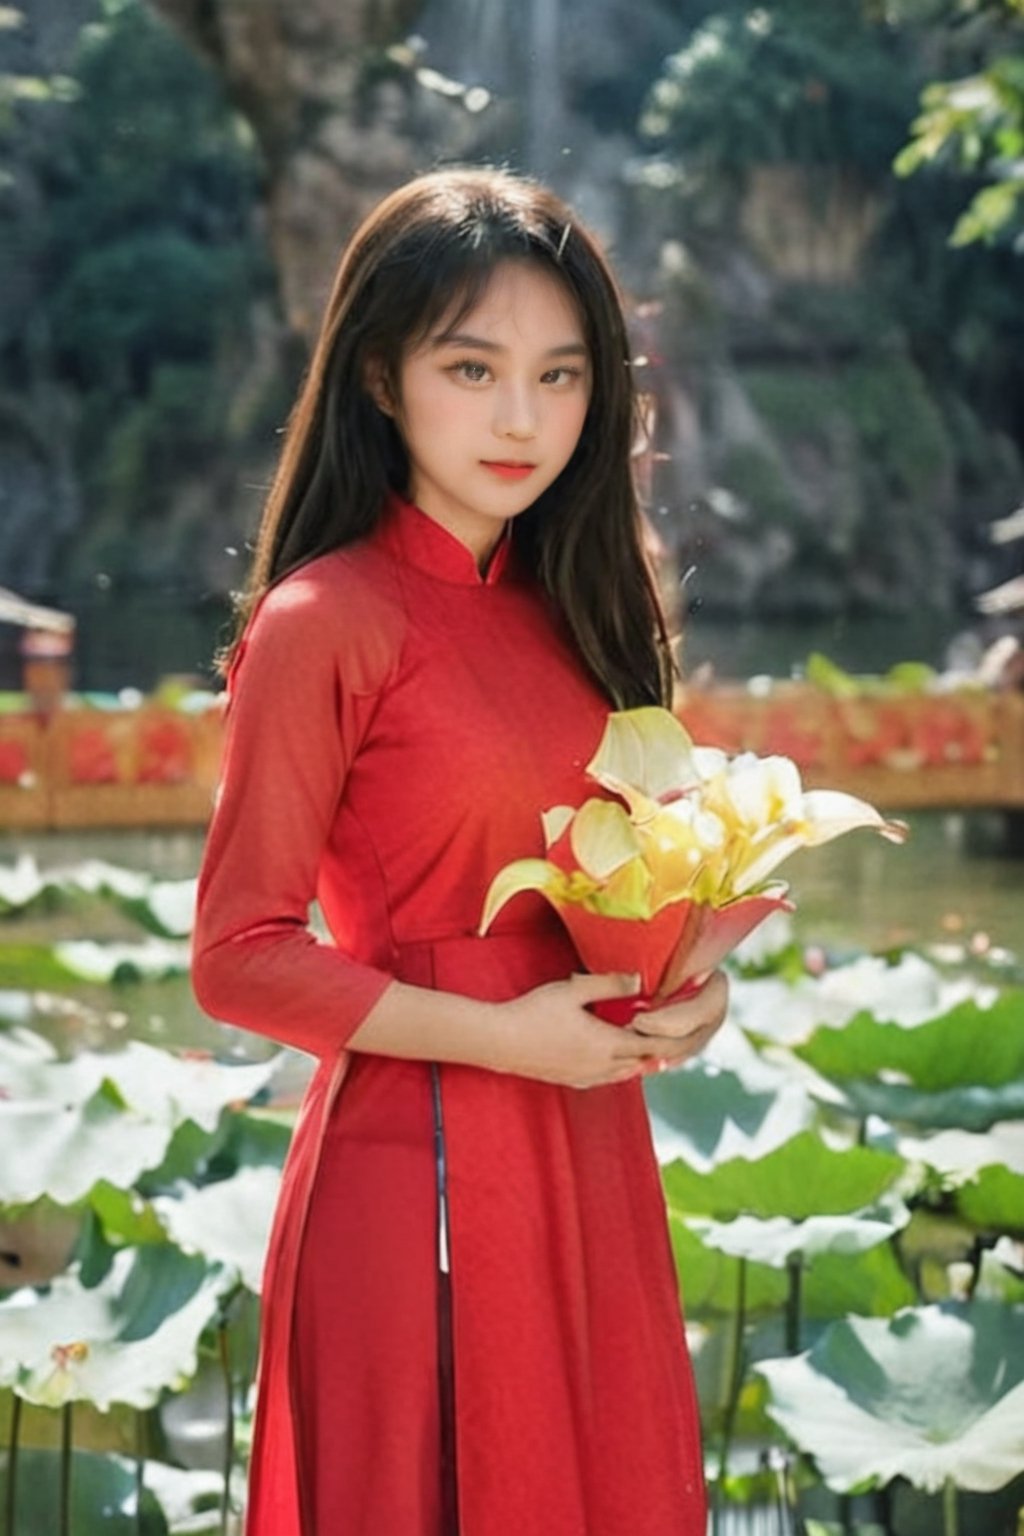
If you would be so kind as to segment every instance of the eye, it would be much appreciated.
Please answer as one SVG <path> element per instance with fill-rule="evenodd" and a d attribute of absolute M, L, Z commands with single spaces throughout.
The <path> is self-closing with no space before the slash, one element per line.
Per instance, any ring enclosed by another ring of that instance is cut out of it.
<path fill-rule="evenodd" d="M 542 382 L 567 387 L 583 377 L 583 368 L 565 365 L 548 370 L 542 377 Z"/>
<path fill-rule="evenodd" d="M 489 372 L 487 365 L 479 361 L 467 360 L 461 360 L 448 367 L 446 371 L 463 380 L 470 383 L 482 383 Z"/>

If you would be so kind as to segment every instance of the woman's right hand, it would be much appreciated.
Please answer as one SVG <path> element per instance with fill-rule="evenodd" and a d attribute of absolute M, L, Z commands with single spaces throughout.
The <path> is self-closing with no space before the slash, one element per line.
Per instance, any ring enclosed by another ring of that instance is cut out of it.
<path fill-rule="evenodd" d="M 639 978 L 616 973 L 599 975 L 577 974 L 568 979 L 543 985 L 495 1007 L 502 1026 L 495 1050 L 494 1069 L 565 1086 L 588 1088 L 622 1082 L 652 1070 L 677 1048 L 677 1043 L 642 1036 L 629 1029 L 605 1023 L 588 1011 L 589 1004 L 614 997 L 634 995 L 639 991 Z"/>

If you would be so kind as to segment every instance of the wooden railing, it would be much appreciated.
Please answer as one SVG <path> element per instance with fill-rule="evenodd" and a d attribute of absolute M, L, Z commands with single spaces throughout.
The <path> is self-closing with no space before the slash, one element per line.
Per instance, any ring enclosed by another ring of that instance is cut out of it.
<path fill-rule="evenodd" d="M 677 711 L 695 740 L 734 752 L 744 750 L 788 756 L 800 766 L 805 786 L 846 790 L 883 809 L 982 807 L 1024 808 L 1024 693 L 969 690 L 932 695 L 896 694 L 837 698 L 804 683 L 774 683 L 769 691 L 759 696 L 738 685 L 681 695 Z"/>
<path fill-rule="evenodd" d="M 737 685 L 681 694 L 677 711 L 696 741 L 735 751 L 782 754 L 798 762 L 807 786 L 846 789 L 887 810 L 933 807 L 995 807 L 1024 809 L 1024 695 L 1010 692 L 960 692 L 941 695 L 860 696 L 841 700 L 805 684 L 778 683 L 759 695 Z M 63 828 L 204 825 L 210 815 L 221 750 L 222 718 L 219 706 L 193 715 L 146 703 L 135 710 L 108 711 L 67 705 L 45 718 L 26 714 L 0 715 L 0 828 Z"/>

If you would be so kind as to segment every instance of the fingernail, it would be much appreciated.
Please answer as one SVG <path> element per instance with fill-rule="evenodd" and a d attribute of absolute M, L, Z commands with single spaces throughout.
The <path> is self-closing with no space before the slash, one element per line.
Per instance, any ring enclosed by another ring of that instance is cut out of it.
<path fill-rule="evenodd" d="M 629 973 L 624 976 L 627 993 L 635 994 L 640 992 L 642 978 L 639 973 Z"/>

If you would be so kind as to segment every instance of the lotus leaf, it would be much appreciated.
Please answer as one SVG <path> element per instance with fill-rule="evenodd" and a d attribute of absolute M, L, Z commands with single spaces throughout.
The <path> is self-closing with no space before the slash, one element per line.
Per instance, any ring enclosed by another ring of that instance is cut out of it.
<path fill-rule="evenodd" d="M 185 942 L 151 937 L 140 943 L 129 944 L 86 940 L 70 940 L 54 944 L 52 951 L 55 960 L 69 975 L 85 981 L 104 984 L 139 979 L 164 980 L 187 973 L 189 962 L 189 949 Z"/>
<path fill-rule="evenodd" d="M 853 1256 L 829 1252 L 820 1253 L 804 1275 L 802 1287 L 802 1312 L 806 1319 L 835 1319 L 848 1314 L 887 1317 L 899 1309 L 914 1304 L 918 1297 L 912 1284 L 902 1269 L 891 1244 L 883 1243 Z"/>
<path fill-rule="evenodd" d="M 188 1121 L 211 1133 L 226 1104 L 247 1100 L 268 1083 L 277 1060 L 246 1066 L 225 1066 L 205 1057 L 177 1057 L 142 1043 L 130 1042 L 123 1050 L 104 1055 L 86 1053 L 67 1062 L 58 1061 L 50 1047 L 26 1030 L 0 1037 L 0 1202 L 24 1206 L 45 1195 L 64 1205 L 82 1199 L 100 1179 L 120 1188 L 131 1187 L 145 1170 L 156 1168 L 165 1160 L 174 1130 Z"/>
<path fill-rule="evenodd" d="M 867 1012 L 858 1013 L 843 1030 L 818 1030 L 806 1044 L 796 1047 L 796 1053 L 824 1075 L 838 1079 L 871 1078 L 883 1072 L 897 1073 L 919 1090 L 935 1094 L 970 1084 L 993 1088 L 1024 1078 L 1024 993 L 1018 989 L 1007 990 L 987 1008 L 972 1001 L 963 1002 L 941 1016 L 911 1028 L 878 1020 Z"/>
<path fill-rule="evenodd" d="M 841 1030 L 859 1013 L 869 1013 L 910 1029 L 939 1016 L 966 1000 L 995 1000 L 992 987 L 981 988 L 968 977 L 946 978 L 929 962 L 911 951 L 894 963 L 876 956 L 863 956 L 826 970 L 821 977 L 801 976 L 793 983 L 774 976 L 733 981 L 731 1015 L 741 1027 L 751 1033 L 779 1043 L 794 1043 L 806 1040 L 818 1026 Z"/>
<path fill-rule="evenodd" d="M 203 1470 L 185 1470 L 159 1461 L 146 1461 L 143 1482 L 156 1498 L 167 1522 L 170 1536 L 218 1536 L 221 1531 L 220 1504 L 223 1491 L 223 1480 L 220 1473 Z"/>
<path fill-rule="evenodd" d="M 40 989 L 55 990 L 66 989 L 72 974 L 56 956 L 50 946 L 34 944 L 18 944 L 5 942 L 0 953 L 0 985 L 5 989 Z"/>
<path fill-rule="evenodd" d="M 221 1295 L 233 1284 L 232 1275 L 167 1245 L 122 1250 L 115 1255 L 108 1274 L 96 1287 L 86 1288 L 75 1269 L 55 1279 L 45 1296 L 28 1289 L 16 1290 L 0 1303 L 0 1385 L 13 1387 L 22 1398 L 43 1407 L 58 1407 L 70 1402 L 88 1401 L 104 1412 L 115 1402 L 139 1408 L 153 1407 L 163 1390 L 180 1388 L 195 1373 L 200 1335 L 215 1315 Z"/>
<path fill-rule="evenodd" d="M 670 1210 L 668 1215 L 670 1238 L 686 1316 L 690 1320 L 727 1318 L 733 1314 L 737 1302 L 739 1261 L 713 1249 L 705 1247 L 677 1213 Z M 762 1314 L 776 1315 L 785 1302 L 787 1287 L 785 1276 L 767 1266 L 748 1264 L 745 1280 L 745 1305 L 747 1316 Z"/>
<path fill-rule="evenodd" d="M 957 1210 L 964 1219 L 977 1227 L 1024 1237 L 1024 1176 L 997 1165 L 981 1170 L 974 1181 L 959 1188 L 956 1198 Z"/>
<path fill-rule="evenodd" d="M 148 895 L 148 908 L 157 930 L 169 936 L 183 937 L 191 933 L 194 926 L 197 880 L 193 878 L 174 881 L 154 881 Z"/>
<path fill-rule="evenodd" d="M 1024 1305 L 1024 1245 L 1007 1238 L 1000 1238 L 992 1248 L 982 1252 L 975 1296 L 1019 1306 Z"/>
<path fill-rule="evenodd" d="M 969 1086 L 933 1093 L 924 1092 L 900 1083 L 856 1079 L 843 1082 L 840 1100 L 851 1114 L 862 1120 L 875 1114 L 888 1121 L 916 1126 L 921 1129 L 962 1128 L 981 1133 L 991 1125 L 1014 1118 L 1024 1119 L 1024 1080 L 1007 1083 L 996 1088 Z M 829 1102 L 836 1102 L 830 1094 Z"/>
<path fill-rule="evenodd" d="M 909 1220 L 909 1211 L 899 1200 L 877 1208 L 840 1216 L 818 1215 L 797 1222 L 784 1217 L 760 1218 L 741 1215 L 726 1223 L 699 1217 L 688 1217 L 686 1223 L 705 1244 L 737 1258 L 744 1258 L 782 1269 L 793 1259 L 799 1257 L 809 1261 L 827 1253 L 850 1256 L 859 1254 L 885 1241 Z"/>
<path fill-rule="evenodd" d="M 75 1450 L 72 1461 L 70 1525 L 72 1536 L 92 1536 L 101 1530 L 104 1536 L 171 1536 L 172 1529 L 153 1492 L 145 1489 L 140 1507 L 137 1511 L 135 1464 L 124 1458 Z M 33 1536 L 60 1530 L 60 1457 L 57 1451 L 22 1448 L 18 1454 L 16 1533 Z M 6 1467 L 0 1459 L 0 1508 L 6 1496 Z"/>
<path fill-rule="evenodd" d="M 1024 993 L 1009 989 L 987 1009 L 974 1002 L 964 1002 L 942 1016 L 910 1030 L 860 1013 L 843 1031 L 818 1030 L 807 1043 L 795 1047 L 795 1054 L 824 1076 L 840 1083 L 849 1105 L 860 1115 L 875 1113 L 888 1120 L 931 1126 L 984 1130 L 999 1121 L 1024 1118 Z"/>
<path fill-rule="evenodd" d="M 724 1221 L 745 1213 L 759 1217 L 786 1216 L 799 1221 L 813 1215 L 855 1212 L 873 1204 L 905 1169 L 901 1158 L 866 1148 L 830 1149 L 815 1133 L 806 1130 L 754 1162 L 737 1157 L 708 1171 L 697 1171 L 678 1160 L 662 1170 L 668 1206 L 683 1215 L 708 1215 Z"/>
<path fill-rule="evenodd" d="M 116 1087 L 104 1076 L 102 1058 L 84 1055 L 70 1062 L 40 1064 L 11 1071 L 2 1060 L 3 1040 L 0 1036 L 0 1202 L 25 1206 L 46 1195 L 59 1204 L 71 1204 L 83 1198 L 100 1179 L 129 1187 L 144 1169 L 160 1164 L 174 1128 L 127 1105 Z"/>
<path fill-rule="evenodd" d="M 828 1484 L 839 1491 L 886 1483 L 899 1476 L 930 1492 L 951 1481 L 959 1488 L 990 1493 L 1014 1479 L 1024 1467 L 1024 1352 L 1020 1347 L 1024 1310 L 976 1300 L 970 1307 L 952 1303 L 903 1310 L 890 1320 L 854 1318 L 832 1324 L 808 1352 L 796 1358 L 762 1362 L 756 1368 L 768 1382 L 771 1394 L 769 1413 L 802 1450 L 814 1456 Z"/>
<path fill-rule="evenodd" d="M 890 1146 L 910 1162 L 919 1162 L 944 1174 L 961 1176 L 975 1174 L 987 1166 L 1000 1163 L 1013 1173 L 1024 1175 L 1024 1122 L 995 1122 L 984 1134 L 954 1129 L 939 1131 L 925 1137 L 897 1136 L 890 1132 L 887 1137 Z"/>
<path fill-rule="evenodd" d="M 198 1189 L 186 1190 L 179 1198 L 159 1197 L 154 1204 L 174 1241 L 187 1251 L 198 1252 L 234 1271 L 250 1290 L 258 1294 L 271 1219 L 280 1183 L 279 1171 L 270 1167 L 244 1168 L 233 1177 Z"/>
<path fill-rule="evenodd" d="M 751 1160 L 781 1145 L 808 1126 L 813 1112 L 811 1101 L 802 1088 L 792 1081 L 780 1087 L 750 1091 L 735 1072 L 719 1069 L 714 1063 L 699 1057 L 684 1070 L 650 1077 L 644 1084 L 656 1153 L 662 1164 L 680 1158 L 693 1168 L 705 1169 L 732 1158 L 743 1157 Z"/>
<path fill-rule="evenodd" d="M 110 901 L 143 926 L 161 935 L 181 937 L 189 933 L 193 924 L 196 880 L 163 880 L 97 860 L 85 860 L 73 865 L 41 872 L 35 858 L 23 855 L 14 866 L 0 866 L 0 912 L 25 911 L 42 902 L 71 905 L 83 897 L 99 897 Z"/>
<path fill-rule="evenodd" d="M 172 1054 L 140 1042 L 132 1041 L 121 1051 L 102 1057 L 108 1076 L 115 1082 L 127 1101 L 156 1118 L 167 1118 L 176 1126 L 190 1120 L 206 1131 L 214 1131 L 224 1107 L 246 1103 L 268 1085 L 276 1070 L 280 1054 L 258 1063 L 226 1065 L 203 1053 Z"/>

